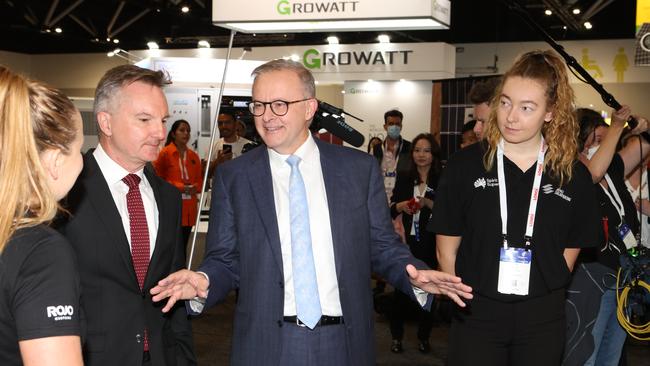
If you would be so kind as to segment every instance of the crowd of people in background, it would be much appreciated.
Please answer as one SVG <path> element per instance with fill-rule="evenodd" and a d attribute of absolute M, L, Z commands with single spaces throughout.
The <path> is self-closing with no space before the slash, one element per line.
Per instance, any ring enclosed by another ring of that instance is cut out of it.
<path fill-rule="evenodd" d="M 369 139 L 366 154 L 319 141 L 308 129 L 317 107 L 313 75 L 299 63 L 277 59 L 255 69 L 250 110 L 263 146 L 252 150 L 243 121 L 227 110 L 218 115 L 219 136 L 202 158 L 191 147 L 191 123 L 177 119 L 166 132 L 165 121 L 170 118 L 163 88 L 170 83 L 164 73 L 127 65 L 108 70 L 97 86 L 94 109 L 100 133 L 98 145 L 82 156 L 83 129 L 79 112 L 62 92 L 0 68 L 0 199 L 7 207 L 0 216 L 0 283 L 3 290 L 0 311 L 0 363 L 11 365 L 196 365 L 189 314 L 199 314 L 238 289 L 231 364 L 327 365 L 369 365 L 374 363 L 372 297 L 367 289 L 371 275 L 376 279 L 375 296 L 393 285 L 388 311 L 392 353 L 403 353 L 404 321 L 415 314 L 419 352 L 431 352 L 429 340 L 439 303 L 445 295 L 456 304 L 451 319 L 448 359 L 449 365 L 619 365 L 627 334 L 617 319 L 616 273 L 621 267 L 621 256 L 640 245 L 650 248 L 650 205 L 648 183 L 649 141 L 642 135 L 649 123 L 640 115 L 632 132 L 625 127 L 633 112 L 626 105 L 614 112 L 609 125 L 596 110 L 577 109 L 564 62 L 552 51 L 532 51 L 521 55 L 504 75 L 475 83 L 468 96 L 473 106 L 473 118 L 462 126 L 459 150 L 443 165 L 438 137 L 423 131 L 410 141 L 403 137 L 404 114 L 396 108 L 384 113 L 385 138 Z M 199 214 L 198 199 L 207 169 L 211 206 L 205 259 L 197 271 L 184 270 L 187 241 Z M 589 322 L 583 330 L 586 340 L 567 337 L 567 301 Z"/>

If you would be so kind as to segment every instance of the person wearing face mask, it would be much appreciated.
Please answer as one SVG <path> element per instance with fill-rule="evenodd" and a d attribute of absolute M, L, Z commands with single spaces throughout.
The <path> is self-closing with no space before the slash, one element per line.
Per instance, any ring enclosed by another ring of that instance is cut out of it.
<path fill-rule="evenodd" d="M 624 106 L 612 114 L 612 122 L 610 128 L 603 128 L 605 122 L 598 112 L 588 109 L 577 109 L 577 115 L 580 125 L 579 143 L 582 150 L 580 158 L 590 172 L 597 191 L 603 225 L 603 241 L 599 246 L 590 251 L 582 253 L 580 260 L 585 263 L 585 269 L 591 273 L 604 273 L 595 279 L 602 285 L 600 304 L 591 333 L 594 341 L 593 350 L 584 365 L 618 365 L 626 335 L 625 331 L 618 322 L 616 313 L 617 307 L 615 277 L 620 266 L 619 257 L 629 249 L 637 245 L 636 236 L 639 232 L 639 223 L 634 202 L 625 185 L 625 176 L 631 173 L 650 152 L 650 143 L 641 137 L 641 144 L 635 143 L 628 144 L 617 152 L 617 146 L 631 112 L 630 107 Z M 647 129 L 647 119 L 636 116 L 639 123 L 633 133 L 637 133 Z M 599 129 L 606 129 L 604 136 L 600 135 Z M 585 312 L 578 310 L 582 317 L 586 316 Z"/>
<path fill-rule="evenodd" d="M 402 112 L 393 109 L 388 111 L 384 115 L 384 128 L 387 132 L 387 136 L 383 143 L 374 148 L 374 155 L 380 163 L 382 172 L 384 177 L 384 184 L 388 201 L 390 202 L 395 183 L 398 172 L 408 172 L 410 168 L 410 158 L 411 144 L 408 140 L 403 139 L 401 135 L 403 116 Z"/>

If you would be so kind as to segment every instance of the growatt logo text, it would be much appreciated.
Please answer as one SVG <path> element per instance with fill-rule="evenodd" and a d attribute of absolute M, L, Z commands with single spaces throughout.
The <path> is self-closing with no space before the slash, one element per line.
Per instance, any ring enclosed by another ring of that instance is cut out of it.
<path fill-rule="evenodd" d="M 291 2 L 287 0 L 281 0 L 277 3 L 276 8 L 277 12 L 282 15 L 319 13 L 333 13 L 356 12 L 357 8 L 357 4 L 361 1 L 341 1 L 319 2 L 315 1 L 305 2 Z"/>
<path fill-rule="evenodd" d="M 370 51 L 355 51 L 333 52 L 323 52 L 322 54 L 317 50 L 312 48 L 307 50 L 303 55 L 303 64 L 310 69 L 317 69 L 325 66 L 332 65 L 391 65 L 400 63 L 404 65 L 408 65 L 409 54 L 413 54 L 413 50 Z"/>

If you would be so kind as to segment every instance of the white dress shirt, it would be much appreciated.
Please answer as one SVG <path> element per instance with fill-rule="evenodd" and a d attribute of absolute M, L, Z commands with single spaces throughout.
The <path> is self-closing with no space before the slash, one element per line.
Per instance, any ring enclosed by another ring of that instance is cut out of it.
<path fill-rule="evenodd" d="M 124 230 L 130 247 L 131 247 L 130 228 L 130 224 L 127 206 L 126 195 L 129 189 L 127 185 L 121 180 L 130 173 L 109 157 L 99 143 L 93 154 L 108 186 L 118 211 L 121 217 Z M 149 234 L 150 248 L 149 254 L 151 259 L 155 246 L 159 221 L 159 214 L 153 190 L 143 173 L 143 168 L 133 173 L 139 176 L 141 179 L 139 187 L 143 202 Z"/>
<path fill-rule="evenodd" d="M 320 301 L 323 315 L 334 316 L 341 316 L 342 312 L 335 266 L 335 261 L 329 211 L 325 187 L 320 160 L 320 154 L 316 144 L 310 135 L 294 154 L 301 158 L 299 169 L 305 185 L 309 210 L 311 239 Z M 296 315 L 293 280 L 289 204 L 289 185 L 291 168 L 286 161 L 289 155 L 282 155 L 268 148 L 273 185 L 274 199 L 281 246 L 284 276 L 284 316 L 291 316 Z"/>

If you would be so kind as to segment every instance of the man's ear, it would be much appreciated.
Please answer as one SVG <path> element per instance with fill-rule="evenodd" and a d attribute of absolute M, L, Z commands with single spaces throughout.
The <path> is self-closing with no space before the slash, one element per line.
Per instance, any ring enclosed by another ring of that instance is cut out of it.
<path fill-rule="evenodd" d="M 61 167 L 63 163 L 64 155 L 60 149 L 48 149 L 40 154 L 40 159 L 43 166 L 46 172 L 52 180 L 57 180 L 59 176 Z"/>
<path fill-rule="evenodd" d="M 99 128 L 104 135 L 107 136 L 111 136 L 112 134 L 112 125 L 111 123 L 112 119 L 111 115 L 107 112 L 98 112 L 96 116 Z"/>
<path fill-rule="evenodd" d="M 305 117 L 307 121 L 311 121 L 313 118 L 318 108 L 318 101 L 315 97 L 306 101 L 307 103 L 306 113 Z"/>

